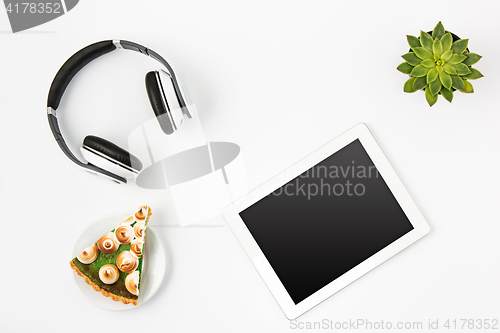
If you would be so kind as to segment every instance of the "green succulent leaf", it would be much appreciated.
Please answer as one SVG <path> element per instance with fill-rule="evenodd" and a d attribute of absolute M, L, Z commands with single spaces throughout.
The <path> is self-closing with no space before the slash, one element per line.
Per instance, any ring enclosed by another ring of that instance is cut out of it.
<path fill-rule="evenodd" d="M 431 59 L 426 59 L 420 62 L 421 65 L 427 68 L 432 68 L 436 66 L 435 62 Z"/>
<path fill-rule="evenodd" d="M 437 94 L 433 95 L 432 95 L 430 91 L 430 87 L 428 85 L 425 91 L 425 96 L 428 103 L 431 107 L 437 102 L 438 96 Z"/>
<path fill-rule="evenodd" d="M 413 88 L 415 91 L 423 89 L 427 84 L 426 79 L 426 77 L 419 77 L 414 81 Z"/>
<path fill-rule="evenodd" d="M 469 66 L 471 66 L 479 61 L 479 60 L 483 57 L 475 53 L 465 53 L 467 54 L 463 54 L 467 57 L 463 62 L 463 63 Z"/>
<path fill-rule="evenodd" d="M 434 55 L 441 56 L 442 52 L 443 54 L 443 48 L 440 39 L 435 38 L 433 42 L 432 50 L 434 54 Z"/>
<path fill-rule="evenodd" d="M 417 37 L 411 35 L 407 35 L 407 40 L 410 47 L 410 48 L 419 47 L 421 46 L 420 41 Z"/>
<path fill-rule="evenodd" d="M 445 33 L 445 30 L 443 25 L 440 21 L 435 27 L 432 32 L 432 37 L 435 39 L 441 39 Z"/>
<path fill-rule="evenodd" d="M 446 50 L 448 51 L 444 51 L 441 56 L 441 60 L 443 60 L 444 62 L 448 62 L 446 61 L 450 60 L 453 55 L 453 51 L 451 50 Z"/>
<path fill-rule="evenodd" d="M 466 93 L 473 93 L 474 91 L 473 86 L 469 81 L 465 80 L 463 80 L 464 84 L 464 89 L 460 90 L 461 92 Z"/>
<path fill-rule="evenodd" d="M 474 68 L 470 68 L 471 72 L 472 73 L 463 76 L 464 79 L 472 80 L 482 78 L 480 77 L 484 77 L 483 76 L 481 72 Z"/>
<path fill-rule="evenodd" d="M 451 65 L 447 63 L 446 62 L 443 66 L 444 71 L 449 74 L 452 75 L 458 75 L 456 69 Z"/>
<path fill-rule="evenodd" d="M 413 50 L 417 57 L 418 57 L 423 60 L 428 59 L 433 59 L 433 55 L 431 51 L 426 48 L 422 47 L 414 47 Z"/>
<path fill-rule="evenodd" d="M 444 71 L 440 73 L 439 72 L 439 77 L 442 84 L 446 89 L 451 89 L 452 84 L 452 80 L 450 75 Z"/>
<path fill-rule="evenodd" d="M 453 65 L 456 70 L 458 75 L 463 75 L 470 74 L 471 72 L 468 66 L 462 63 L 458 63 L 458 64 Z"/>
<path fill-rule="evenodd" d="M 442 86 L 441 81 L 436 79 L 428 85 L 431 93 L 433 95 L 437 95 L 441 89 Z"/>
<path fill-rule="evenodd" d="M 445 69 L 441 66 L 436 66 L 436 68 L 438 72 L 439 73 L 440 73 Z"/>
<path fill-rule="evenodd" d="M 426 80 L 428 84 L 432 82 L 437 79 L 438 75 L 438 73 L 437 68 L 431 68 L 428 72 L 426 78 Z"/>
<path fill-rule="evenodd" d="M 415 66 L 412 66 L 406 62 L 402 62 L 397 68 L 397 70 L 398 70 L 404 74 L 410 74 L 414 67 Z"/>
<path fill-rule="evenodd" d="M 413 68 L 412 72 L 409 74 L 415 77 L 421 77 L 426 75 L 429 70 L 429 69 L 424 67 L 421 65 L 417 65 L 417 66 Z"/>
<path fill-rule="evenodd" d="M 442 47 L 443 47 L 443 51 L 447 51 L 450 50 L 453 42 L 453 39 L 451 33 L 447 32 L 441 39 Z"/>
<path fill-rule="evenodd" d="M 423 31 L 421 31 L 420 38 L 420 42 L 421 46 L 427 49 L 427 50 L 432 51 L 432 46 L 433 40 L 431 36 L 427 33 Z"/>
<path fill-rule="evenodd" d="M 402 58 L 411 65 L 414 66 L 416 66 L 420 64 L 422 60 L 415 55 L 415 53 L 411 52 L 410 52 L 403 55 Z"/>
<path fill-rule="evenodd" d="M 404 85 L 404 92 L 409 93 L 411 93 L 415 91 L 413 88 L 414 82 L 417 79 L 414 77 L 412 77 L 406 81 Z"/>
<path fill-rule="evenodd" d="M 468 57 L 462 54 L 453 54 L 453 55 L 447 62 L 448 64 L 453 65 L 460 63 L 461 63 Z"/>
<path fill-rule="evenodd" d="M 443 97 L 451 103 L 453 99 L 453 91 L 451 89 L 447 89 L 443 87 L 442 88 L 440 92 Z"/>
<path fill-rule="evenodd" d="M 456 54 L 462 54 L 466 49 L 468 45 L 468 39 L 460 39 L 453 43 L 451 49 Z"/>
<path fill-rule="evenodd" d="M 459 75 L 451 75 L 452 81 L 452 87 L 461 91 L 465 89 L 464 81 L 462 79 Z"/>

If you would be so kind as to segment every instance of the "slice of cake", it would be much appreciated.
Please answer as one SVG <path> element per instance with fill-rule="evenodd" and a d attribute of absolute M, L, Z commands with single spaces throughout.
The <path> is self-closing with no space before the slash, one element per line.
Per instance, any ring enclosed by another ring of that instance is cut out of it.
<path fill-rule="evenodd" d="M 93 288 L 105 296 L 110 297 L 115 301 L 120 301 L 124 303 L 137 305 L 137 300 L 140 293 L 144 254 L 143 252 L 145 243 L 147 226 L 151 211 L 148 206 L 142 206 L 137 212 L 85 249 L 70 262 L 70 266 Z"/>

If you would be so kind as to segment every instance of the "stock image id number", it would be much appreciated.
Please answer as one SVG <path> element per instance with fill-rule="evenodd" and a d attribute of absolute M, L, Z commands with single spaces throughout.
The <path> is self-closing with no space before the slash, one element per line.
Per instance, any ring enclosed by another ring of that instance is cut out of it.
<path fill-rule="evenodd" d="M 38 13 L 57 14 L 61 14 L 61 3 L 31 3 L 10 3 L 6 6 L 6 10 L 9 14 L 13 13 L 17 14 L 21 13 L 22 14 L 26 14 L 30 13 L 33 14 Z"/>
<path fill-rule="evenodd" d="M 473 330 L 474 329 L 479 330 L 483 329 L 485 330 L 489 329 L 494 330 L 498 330 L 499 328 L 498 323 L 498 319 L 455 319 L 451 320 L 449 319 L 444 323 L 443 327 L 447 329 Z"/>

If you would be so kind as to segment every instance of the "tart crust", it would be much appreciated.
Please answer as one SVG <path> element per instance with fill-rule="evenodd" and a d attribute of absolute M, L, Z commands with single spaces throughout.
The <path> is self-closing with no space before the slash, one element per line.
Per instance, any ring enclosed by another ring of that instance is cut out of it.
<path fill-rule="evenodd" d="M 100 292 L 105 296 L 111 298 L 115 301 L 120 301 L 124 303 L 125 304 L 132 304 L 135 306 L 139 305 L 138 304 L 137 299 L 133 299 L 127 298 L 123 296 L 119 296 L 106 291 L 93 282 L 84 274 L 80 271 L 76 265 L 71 261 L 70 262 L 70 266 L 75 270 L 77 274 L 83 278 L 84 278 L 85 282 L 92 287 L 95 291 Z"/>

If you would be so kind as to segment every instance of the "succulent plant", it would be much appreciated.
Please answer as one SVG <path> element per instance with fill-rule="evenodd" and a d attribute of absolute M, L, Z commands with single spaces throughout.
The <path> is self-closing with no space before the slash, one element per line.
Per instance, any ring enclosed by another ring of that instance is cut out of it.
<path fill-rule="evenodd" d="M 453 91 L 458 90 L 464 93 L 474 93 L 473 85 L 468 81 L 484 77 L 477 69 L 470 67 L 481 59 L 480 55 L 468 52 L 468 39 L 460 39 L 456 38 L 449 32 L 445 30 L 443 25 L 440 21 L 435 27 L 431 34 L 421 31 L 419 38 L 407 34 L 407 39 L 412 51 L 401 56 L 405 61 L 396 68 L 401 72 L 412 76 L 404 83 L 404 92 L 412 93 L 418 90 L 425 89 L 425 97 L 429 105 L 433 106 L 436 102 L 440 93 L 447 101 L 451 102 L 453 98 Z"/>

